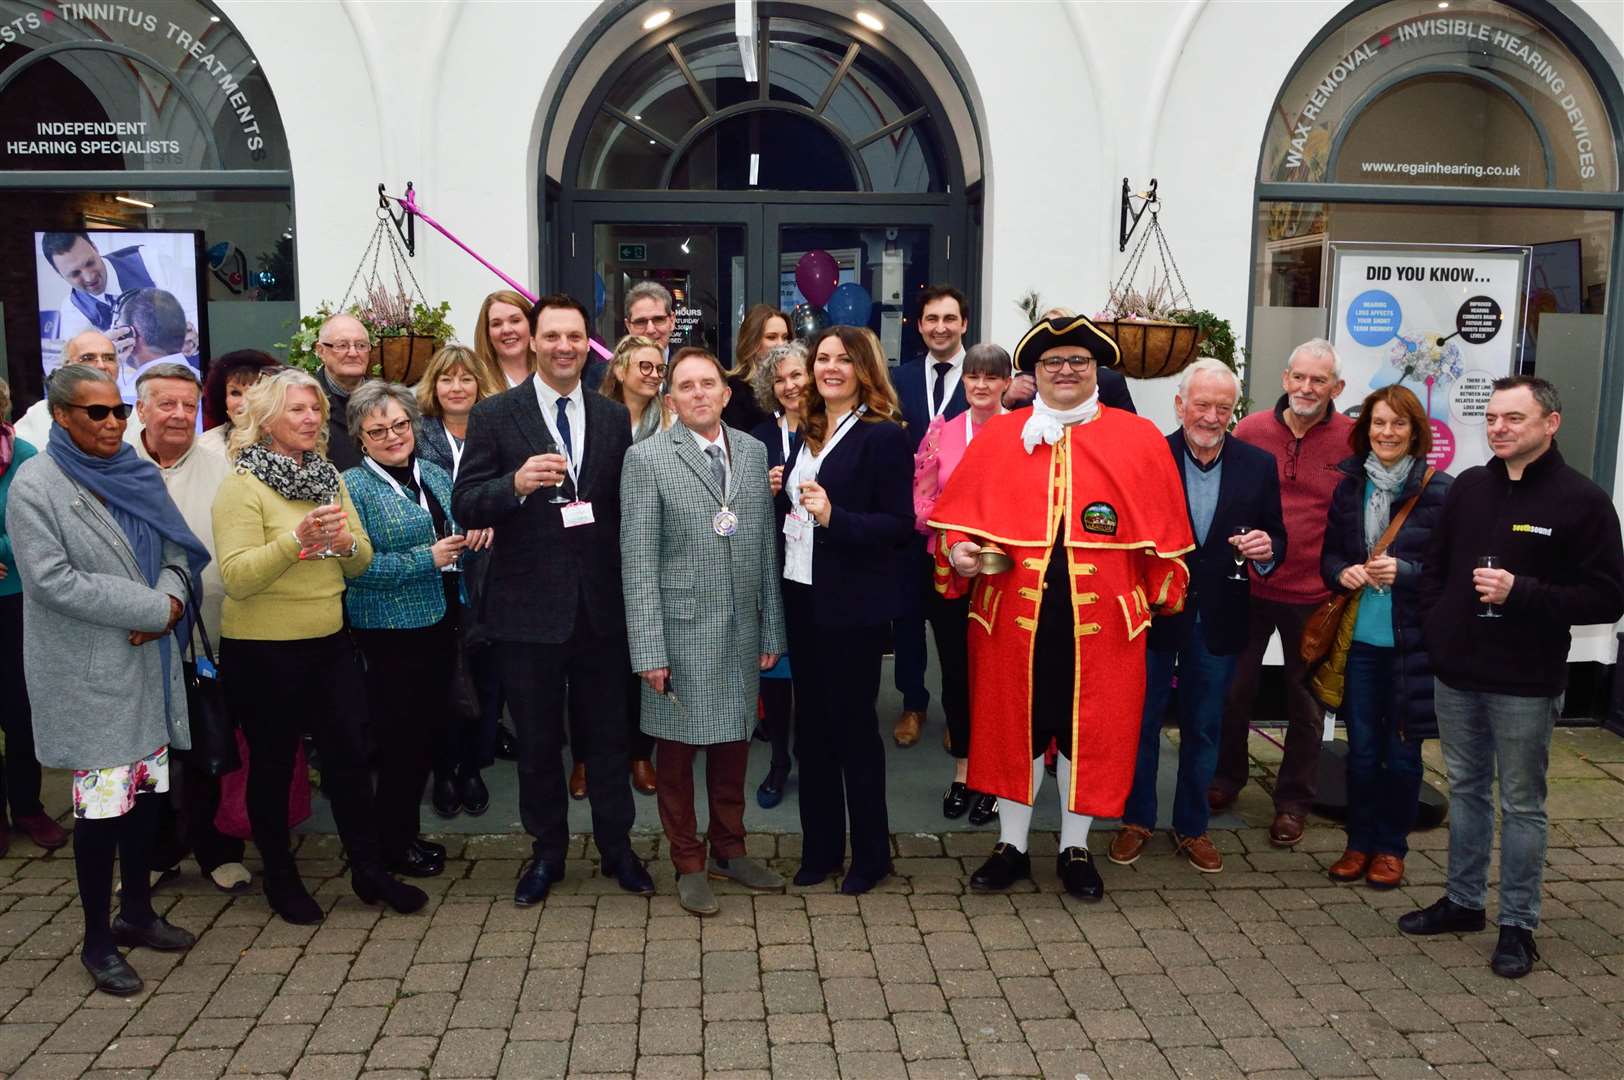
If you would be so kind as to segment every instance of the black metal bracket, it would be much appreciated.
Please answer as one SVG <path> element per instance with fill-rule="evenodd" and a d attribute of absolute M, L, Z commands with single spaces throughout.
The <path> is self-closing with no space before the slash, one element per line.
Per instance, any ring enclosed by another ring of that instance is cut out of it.
<path fill-rule="evenodd" d="M 1122 184 L 1119 233 L 1119 252 L 1124 251 L 1145 211 L 1159 205 L 1157 193 L 1158 181 L 1153 177 L 1145 193 L 1132 193 L 1128 178 L 1124 177 Z M 1136 198 L 1141 202 L 1136 211 L 1132 204 Z"/>
<path fill-rule="evenodd" d="M 405 188 L 404 205 L 398 215 L 394 210 L 391 198 L 386 192 L 384 183 L 378 184 L 379 207 L 390 219 L 404 244 L 408 256 L 415 256 L 415 213 L 411 212 L 410 207 L 413 201 L 413 184 L 409 180 Z"/>

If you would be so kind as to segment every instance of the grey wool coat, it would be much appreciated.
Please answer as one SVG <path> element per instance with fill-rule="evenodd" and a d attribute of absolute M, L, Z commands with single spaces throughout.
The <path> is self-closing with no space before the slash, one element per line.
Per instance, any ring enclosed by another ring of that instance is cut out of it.
<path fill-rule="evenodd" d="M 675 696 L 655 694 L 646 684 L 641 689 L 641 728 L 650 736 L 697 745 L 748 740 L 756 721 L 760 654 L 784 652 L 785 632 L 765 447 L 751 436 L 731 428 L 724 428 L 733 478 L 730 508 L 738 517 L 737 533 L 727 538 L 716 534 L 712 521 L 724 503 L 708 461 L 688 428 L 675 424 L 633 446 L 626 454 L 621 481 L 621 559 L 631 664 L 634 673 L 669 667 Z"/>
<path fill-rule="evenodd" d="M 12 540 L 23 591 L 24 661 L 38 761 L 49 767 L 88 770 L 132 764 L 163 746 L 191 748 L 179 644 L 171 648 L 169 670 L 164 672 L 158 640 L 132 647 L 129 631 L 161 632 L 170 621 L 170 595 L 185 602 L 185 584 L 173 570 L 161 570 L 156 589 L 145 584 L 122 529 L 97 498 L 67 477 L 48 454 L 41 453 L 22 464 L 12 484 L 6 510 L 6 528 Z M 163 564 L 186 566 L 185 552 L 166 541 Z M 164 680 L 169 682 L 171 707 L 166 718 Z"/>

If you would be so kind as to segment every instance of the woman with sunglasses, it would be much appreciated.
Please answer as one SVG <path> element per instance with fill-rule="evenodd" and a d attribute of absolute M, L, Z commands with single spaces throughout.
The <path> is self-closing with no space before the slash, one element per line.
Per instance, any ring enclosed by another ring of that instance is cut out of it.
<path fill-rule="evenodd" d="M 673 420 L 661 401 L 661 391 L 667 368 L 663 350 L 652 338 L 633 334 L 625 336 L 618 342 L 599 388 L 603 395 L 624 405 L 629 413 L 634 444 L 668 428 Z M 631 774 L 634 789 L 645 795 L 654 794 L 656 786 L 652 755 L 655 741 L 640 729 L 641 698 L 640 694 L 641 680 L 633 674 L 628 682 Z M 576 800 L 586 796 L 584 753 L 578 757 L 570 778 L 569 791 Z"/>
<path fill-rule="evenodd" d="M 144 984 L 117 946 L 180 951 L 195 943 L 193 934 L 160 918 L 150 903 L 149 863 L 158 821 L 158 794 L 169 791 L 169 749 L 191 746 L 179 643 L 172 631 L 188 632 L 183 599 L 197 589 L 209 553 L 186 525 L 155 468 L 123 441 L 130 410 L 112 377 L 86 366 L 72 364 L 53 375 L 48 398 L 54 423 L 45 450 L 20 465 L 7 499 L 6 524 L 23 584 L 24 665 L 31 698 L 35 751 L 43 765 L 72 771 L 75 870 L 86 929 L 80 958 L 101 992 L 134 995 Z M 110 919 L 115 854 L 120 862 L 122 885 L 119 916 Z"/>

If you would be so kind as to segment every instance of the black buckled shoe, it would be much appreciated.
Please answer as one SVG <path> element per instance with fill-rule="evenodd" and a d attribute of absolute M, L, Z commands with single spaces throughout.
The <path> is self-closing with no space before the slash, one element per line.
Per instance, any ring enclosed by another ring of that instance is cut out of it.
<path fill-rule="evenodd" d="M 443 845 L 418 837 L 410 841 L 410 846 L 429 858 L 442 863 L 447 859 L 447 849 Z"/>
<path fill-rule="evenodd" d="M 121 915 L 112 919 L 111 930 L 115 944 L 126 948 L 143 947 L 161 951 L 183 951 L 191 948 L 197 942 L 194 934 L 157 916 L 149 925 L 140 926 L 129 923 Z"/>
<path fill-rule="evenodd" d="M 772 809 L 781 803 L 789 771 L 787 766 L 772 766 L 757 790 L 756 797 L 759 806 L 764 809 Z"/>
<path fill-rule="evenodd" d="M 1087 849 L 1079 847 L 1070 847 L 1061 852 L 1057 860 L 1057 871 L 1063 886 L 1068 894 L 1081 900 L 1092 902 L 1098 901 L 1103 897 L 1104 889 L 1103 881 Z"/>
<path fill-rule="evenodd" d="M 514 895 L 514 902 L 517 906 L 526 907 L 532 906 L 545 900 L 553 884 L 564 878 L 564 864 L 549 865 L 538 859 L 532 859 L 522 870 Z"/>
<path fill-rule="evenodd" d="M 1484 910 L 1465 907 L 1454 902 L 1445 896 L 1427 907 L 1401 916 L 1397 925 L 1402 932 L 1412 935 L 1428 936 L 1446 933 L 1461 933 L 1482 931 L 1486 924 Z"/>
<path fill-rule="evenodd" d="M 999 818 L 998 802 L 997 797 L 986 793 L 974 792 L 967 820 L 970 825 L 978 827 L 983 826 Z"/>
<path fill-rule="evenodd" d="M 463 809 L 461 791 L 455 775 L 449 775 L 442 778 L 437 777 L 432 786 L 431 805 L 435 814 L 441 818 L 448 819 L 456 817 Z"/>
<path fill-rule="evenodd" d="M 954 780 L 944 794 L 942 804 L 943 817 L 951 820 L 962 817 L 970 808 L 972 795 L 964 782 Z"/>
<path fill-rule="evenodd" d="M 614 866 L 604 866 L 601 871 L 607 876 L 613 877 L 621 888 L 630 893 L 645 896 L 652 896 L 655 892 L 655 887 L 652 879 L 642 861 L 629 851 Z"/>
<path fill-rule="evenodd" d="M 1539 960 L 1539 952 L 1534 943 L 1532 931 L 1517 926 L 1503 925 L 1500 929 L 1498 942 L 1491 960 L 1491 968 L 1495 974 L 1507 978 L 1521 978 L 1529 973 L 1535 961 Z"/>
<path fill-rule="evenodd" d="M 481 816 L 488 810 L 490 803 L 490 793 L 479 772 L 473 770 L 461 778 L 461 799 L 464 812 L 473 817 Z"/>
<path fill-rule="evenodd" d="M 94 959 L 81 954 L 81 962 L 93 978 L 96 990 L 115 996 L 125 997 L 139 993 L 143 988 L 143 980 L 115 949 L 110 957 Z"/>
<path fill-rule="evenodd" d="M 390 873 L 405 877 L 424 878 L 437 876 L 444 871 L 444 862 L 434 858 L 414 844 L 408 845 L 400 857 L 388 861 L 387 867 Z"/>
<path fill-rule="evenodd" d="M 970 878 L 970 889 L 977 891 L 996 891 L 1007 890 L 1017 881 L 1030 878 L 1030 858 L 1028 854 L 1017 849 L 1013 845 L 1000 842 L 996 844 L 990 856 Z"/>

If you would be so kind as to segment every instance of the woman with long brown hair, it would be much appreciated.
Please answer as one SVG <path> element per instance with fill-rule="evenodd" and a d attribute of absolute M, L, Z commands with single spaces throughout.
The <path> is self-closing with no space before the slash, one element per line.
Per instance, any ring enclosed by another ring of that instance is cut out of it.
<path fill-rule="evenodd" d="M 853 859 L 840 887 L 847 895 L 864 893 L 891 873 L 883 748 L 875 705 L 890 622 L 900 613 L 899 561 L 912 532 L 912 452 L 899 420 L 900 407 L 874 339 L 858 328 L 836 325 L 816 338 L 801 427 L 802 445 L 777 497 L 786 516 L 783 586 L 798 719 L 794 741 L 800 770 L 800 810 L 804 841 L 796 885 L 814 885 L 841 870 L 849 818 Z"/>
<path fill-rule="evenodd" d="M 474 352 L 490 377 L 503 389 L 514 387 L 528 378 L 534 369 L 535 361 L 528 318 L 531 302 L 515 290 L 499 290 L 488 295 L 481 305 L 475 328 Z"/>
<path fill-rule="evenodd" d="M 746 312 L 736 337 L 733 357 L 734 367 L 729 371 L 728 384 L 732 393 L 723 411 L 723 423 L 742 431 L 750 432 L 770 418 L 772 414 L 760 406 L 752 382 L 756 369 L 773 348 L 787 344 L 791 339 L 789 318 L 784 312 L 768 304 L 756 304 Z"/>

